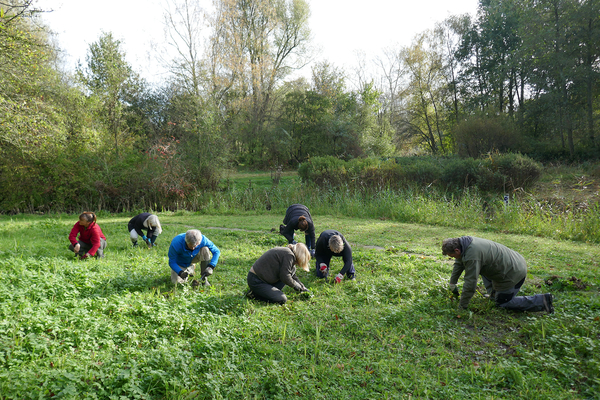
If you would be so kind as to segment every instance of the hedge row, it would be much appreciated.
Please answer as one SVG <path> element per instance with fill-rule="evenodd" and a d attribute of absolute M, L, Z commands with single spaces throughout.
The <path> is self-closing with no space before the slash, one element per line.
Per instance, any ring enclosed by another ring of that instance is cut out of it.
<path fill-rule="evenodd" d="M 542 165 L 522 154 L 509 153 L 491 155 L 477 159 L 470 158 L 425 156 L 413 157 L 399 157 L 386 159 L 370 158 L 345 161 L 332 157 L 315 157 L 300 165 L 299 174 L 304 182 L 312 182 L 320 186 L 336 187 L 346 185 L 367 188 L 387 188 L 398 189 L 411 184 L 434 186 L 448 190 L 477 186 L 481 191 L 498 192 L 530 187 L 539 179 L 542 171 Z"/>

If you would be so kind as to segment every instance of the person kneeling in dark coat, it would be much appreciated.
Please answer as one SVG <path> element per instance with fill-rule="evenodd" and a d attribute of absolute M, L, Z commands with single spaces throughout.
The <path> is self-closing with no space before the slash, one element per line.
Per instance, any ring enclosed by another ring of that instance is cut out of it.
<path fill-rule="evenodd" d="M 296 275 L 296 266 L 307 272 L 309 271 L 308 263 L 310 259 L 310 254 L 307 248 L 304 244 L 299 243 L 295 244 L 290 244 L 286 247 L 278 247 L 271 249 L 266 252 L 254 263 L 249 272 L 247 278 L 247 282 L 250 289 L 245 296 L 269 303 L 285 304 L 288 299 L 282 290 L 286 284 L 299 292 L 308 292 L 308 290 Z"/>

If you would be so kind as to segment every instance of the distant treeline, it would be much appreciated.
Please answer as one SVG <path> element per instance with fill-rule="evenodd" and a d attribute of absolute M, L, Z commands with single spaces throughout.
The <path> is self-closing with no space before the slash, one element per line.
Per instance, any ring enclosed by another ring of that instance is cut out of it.
<path fill-rule="evenodd" d="M 164 61 L 170 70 L 159 85 L 146 82 L 127 61 L 120 42 L 109 31 L 90 44 L 86 59 L 72 73 L 61 70 L 60 54 L 32 1 L 16 0 L 0 6 L 0 212 L 87 208 L 125 209 L 148 204 L 173 206 L 195 194 L 216 189 L 223 169 L 241 166 L 259 169 L 294 169 L 323 157 L 368 164 L 380 159 L 418 154 L 418 159 L 379 166 L 389 177 L 363 175 L 363 179 L 390 185 L 411 178 L 434 185 L 497 187 L 528 184 L 490 165 L 475 167 L 484 154 L 520 153 L 540 162 L 599 158 L 600 72 L 600 5 L 599 1 L 502 0 L 480 1 L 477 16 L 453 16 L 416 36 L 410 46 L 389 49 L 369 66 L 367 62 L 352 73 L 324 60 L 313 66 L 310 78 L 292 78 L 292 72 L 304 64 L 312 49 L 308 20 L 310 9 L 306 0 L 263 1 L 217 0 L 208 19 L 194 2 L 167 0 L 173 7 L 165 8 L 167 36 L 173 38 L 179 57 Z M 444 175 L 447 167 L 422 166 L 423 156 L 439 156 L 439 160 L 465 158 L 463 181 Z M 409 173 L 413 167 L 431 172 Z M 156 48 L 156 55 L 173 54 Z"/>

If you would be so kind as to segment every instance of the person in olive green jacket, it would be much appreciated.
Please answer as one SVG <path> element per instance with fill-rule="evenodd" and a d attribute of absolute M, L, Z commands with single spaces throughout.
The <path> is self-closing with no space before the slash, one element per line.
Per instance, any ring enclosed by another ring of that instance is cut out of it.
<path fill-rule="evenodd" d="M 442 253 L 456 259 L 450 279 L 450 288 L 457 296 L 458 290 L 456 285 L 460 276 L 464 272 L 463 292 L 460 298 L 460 308 L 467 308 L 469 303 L 476 291 L 479 274 L 481 275 L 488 293 L 498 306 L 507 309 L 517 311 L 545 311 L 552 313 L 554 309 L 552 304 L 553 296 L 549 293 L 530 296 L 516 296 L 524 282 L 527 272 L 527 263 L 521 254 L 501 244 L 489 240 L 468 236 L 446 239 L 442 243 Z"/>

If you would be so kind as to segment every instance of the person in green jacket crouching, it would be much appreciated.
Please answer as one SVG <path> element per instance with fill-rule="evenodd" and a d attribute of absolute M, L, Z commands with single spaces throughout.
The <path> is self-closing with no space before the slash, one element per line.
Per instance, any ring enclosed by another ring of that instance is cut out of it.
<path fill-rule="evenodd" d="M 530 296 L 517 296 L 527 274 L 527 263 L 521 254 L 501 244 L 485 239 L 468 236 L 445 239 L 442 243 L 442 254 L 456 259 L 450 279 L 450 289 L 458 296 L 458 289 L 456 285 L 461 274 L 465 272 L 462 295 L 460 297 L 460 307 L 466 309 L 477 288 L 478 277 L 481 275 L 488 293 L 499 307 L 515 311 L 546 311 L 551 314 L 554 310 L 553 304 L 553 295 L 549 293 Z"/>

